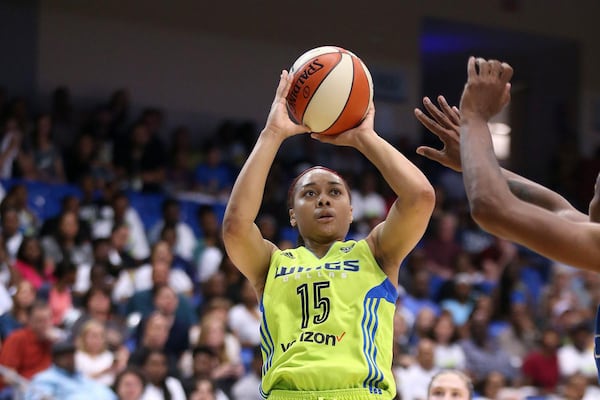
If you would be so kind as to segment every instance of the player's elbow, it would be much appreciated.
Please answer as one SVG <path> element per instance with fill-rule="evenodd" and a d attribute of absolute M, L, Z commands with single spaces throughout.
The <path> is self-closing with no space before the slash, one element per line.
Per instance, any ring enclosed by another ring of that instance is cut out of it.
<path fill-rule="evenodd" d="M 247 232 L 247 223 L 234 212 L 227 210 L 224 215 L 222 225 L 222 234 L 225 241 L 229 238 L 233 238 L 237 237 L 242 236 Z"/>
<path fill-rule="evenodd" d="M 499 199 L 490 194 L 491 195 L 476 196 L 469 199 L 471 216 L 476 223 L 481 227 L 486 230 L 493 233 L 496 229 L 496 228 L 502 224 L 504 211 L 504 207 Z"/>

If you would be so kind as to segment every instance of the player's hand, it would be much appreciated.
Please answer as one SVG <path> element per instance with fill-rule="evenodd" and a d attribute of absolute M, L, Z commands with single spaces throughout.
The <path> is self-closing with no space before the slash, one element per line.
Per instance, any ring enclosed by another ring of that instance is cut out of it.
<path fill-rule="evenodd" d="M 356 127 L 340 133 L 336 135 L 328 135 L 313 133 L 311 133 L 311 137 L 321 142 L 342 146 L 347 146 L 355 148 L 359 148 L 361 139 L 370 134 L 376 134 L 374 130 L 374 122 L 375 108 L 373 102 L 371 102 L 365 117 L 360 124 Z"/>
<path fill-rule="evenodd" d="M 438 108 L 427 96 L 423 100 L 423 104 L 429 115 L 429 116 L 416 107 L 414 111 L 416 117 L 421 123 L 425 127 L 442 141 L 444 147 L 440 150 L 425 146 L 421 146 L 417 148 L 416 152 L 421 155 L 456 171 L 461 172 L 460 143 L 459 133 L 460 123 L 460 111 L 455 107 L 450 107 L 443 96 L 438 96 Z"/>
<path fill-rule="evenodd" d="M 279 84 L 276 90 L 276 94 L 269 113 L 265 127 L 265 131 L 271 132 L 277 135 L 281 135 L 285 138 L 302 133 L 306 133 L 310 130 L 308 127 L 294 123 L 290 118 L 288 113 L 286 97 L 292 84 L 292 76 L 284 69 L 281 74 Z"/>
<path fill-rule="evenodd" d="M 467 70 L 468 78 L 461 97 L 460 104 L 460 110 L 462 117 L 469 118 L 481 118 L 487 121 L 502 110 L 503 107 L 507 105 L 510 100 L 510 80 L 513 75 L 513 70 L 511 66 L 506 63 L 502 63 L 496 60 L 487 60 L 480 58 L 469 57 Z"/>

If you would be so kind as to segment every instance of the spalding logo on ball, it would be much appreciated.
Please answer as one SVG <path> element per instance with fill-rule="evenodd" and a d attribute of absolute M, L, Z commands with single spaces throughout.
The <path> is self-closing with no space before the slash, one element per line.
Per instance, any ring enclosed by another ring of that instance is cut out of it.
<path fill-rule="evenodd" d="M 342 48 L 333 46 L 324 46 L 307 51 L 296 60 L 290 70 L 293 77 L 293 81 L 287 97 L 288 110 L 292 118 L 297 122 L 305 125 L 310 128 L 312 132 L 331 135 L 339 134 L 360 124 L 367 112 L 373 97 L 373 88 L 372 79 L 369 71 L 361 59 L 351 52 Z"/>

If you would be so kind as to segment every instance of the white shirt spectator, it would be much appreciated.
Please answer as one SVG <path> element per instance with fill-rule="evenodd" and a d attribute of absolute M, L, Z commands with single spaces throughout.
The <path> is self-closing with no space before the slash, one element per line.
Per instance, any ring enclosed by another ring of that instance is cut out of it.
<path fill-rule="evenodd" d="M 110 386 L 114 383 L 115 376 L 115 372 L 105 372 L 113 365 L 114 359 L 113 353 L 107 350 L 96 356 L 92 356 L 82 351 L 78 350 L 75 354 L 75 362 L 76 370 L 80 372 L 87 377 L 105 385 Z M 101 375 L 97 375 L 104 371 Z"/>
<path fill-rule="evenodd" d="M 448 345 L 437 344 L 435 350 L 435 363 L 436 367 L 444 369 L 449 369 L 447 368 L 464 370 L 466 364 L 464 351 L 460 345 L 456 343 Z"/>
<path fill-rule="evenodd" d="M 232 387 L 232 393 L 233 400 L 262 400 L 262 398 L 259 391 L 259 387 L 261 383 L 261 379 L 254 372 L 250 372 L 238 380 Z"/>
<path fill-rule="evenodd" d="M 259 307 L 257 306 L 254 314 L 247 309 L 243 304 L 237 304 L 229 310 L 228 317 L 228 324 L 230 328 L 237 336 L 242 343 L 250 343 L 253 345 L 260 345 L 261 340 L 260 329 L 261 320 Z"/>
<path fill-rule="evenodd" d="M 184 259 L 188 261 L 192 260 L 197 239 L 191 227 L 186 222 L 178 222 L 175 228 L 177 237 L 175 247 L 175 253 Z M 160 239 L 160 233 L 164 225 L 164 221 L 160 219 L 152 228 L 149 232 L 148 237 L 151 243 L 154 243 Z"/>
<path fill-rule="evenodd" d="M 200 256 L 196 267 L 197 269 L 197 275 L 199 282 L 205 282 L 215 274 L 218 270 L 220 265 L 223 258 L 223 253 L 218 247 L 210 246 L 205 248 Z"/>
<path fill-rule="evenodd" d="M 417 363 L 415 363 L 406 368 L 398 368 L 394 370 L 396 379 L 397 390 L 400 395 L 402 400 L 427 400 L 427 390 L 432 377 L 440 370 L 437 367 L 430 370 L 425 370 Z"/>
<path fill-rule="evenodd" d="M 185 392 L 181 383 L 179 380 L 173 377 L 166 377 L 166 386 L 169 391 L 171 395 L 171 400 L 186 400 Z M 153 385 L 153 384 L 148 383 L 142 395 L 141 400 L 164 400 L 164 394 L 162 389 Z"/>
<path fill-rule="evenodd" d="M 120 302 L 131 297 L 136 292 L 151 289 L 153 285 L 152 276 L 152 266 L 148 263 L 133 270 L 122 270 L 113 289 L 112 295 L 115 302 Z M 169 273 L 169 286 L 177 293 L 187 293 L 191 292 L 193 288 L 193 284 L 190 278 L 184 271 L 177 269 L 171 269 Z"/>
<path fill-rule="evenodd" d="M 140 260 L 148 258 L 150 254 L 150 249 L 143 223 L 137 211 L 130 206 L 125 213 L 125 222 L 129 229 L 129 238 L 127 248 L 128 253 L 135 259 Z M 105 238 L 110 237 L 114 222 L 114 213 L 111 207 L 104 207 L 101 212 L 102 216 L 99 220 L 94 223 L 92 227 L 92 236 L 95 238 Z"/>
<path fill-rule="evenodd" d="M 588 377 L 593 378 L 597 376 L 594 353 L 593 347 L 590 347 L 581 352 L 572 345 L 568 344 L 559 348 L 557 354 L 560 374 L 563 378 L 579 372 Z"/>

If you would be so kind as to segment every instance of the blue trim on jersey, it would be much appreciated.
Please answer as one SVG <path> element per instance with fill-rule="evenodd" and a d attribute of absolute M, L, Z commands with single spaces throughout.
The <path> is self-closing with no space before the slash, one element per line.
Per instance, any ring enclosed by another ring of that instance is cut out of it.
<path fill-rule="evenodd" d="M 262 371 L 263 377 L 271 366 L 275 349 L 275 345 L 271 335 L 269 331 L 265 313 L 263 305 L 261 300 L 260 306 L 262 318 L 262 322 L 260 328 L 261 342 L 260 346 L 265 355 L 263 362 Z"/>
<path fill-rule="evenodd" d="M 259 394 L 263 399 L 267 399 L 269 394 L 264 392 L 262 388 L 262 383 L 260 383 L 259 386 Z"/>
<path fill-rule="evenodd" d="M 598 380 L 600 384 L 600 306 L 598 306 L 595 323 L 594 347 L 594 356 L 597 368 Z"/>
<path fill-rule="evenodd" d="M 382 299 L 390 303 L 395 304 L 398 297 L 398 293 L 396 289 L 389 279 L 385 279 L 381 284 L 372 288 L 366 295 L 363 304 L 364 313 L 361 323 L 361 327 L 363 339 L 363 353 L 368 366 L 368 374 L 363 383 L 363 387 L 368 388 L 371 393 L 378 394 L 382 394 L 382 390 L 377 386 L 384 380 L 384 375 L 377 365 L 377 348 L 375 345 L 375 339 L 378 326 L 378 311 L 380 303 Z"/>

